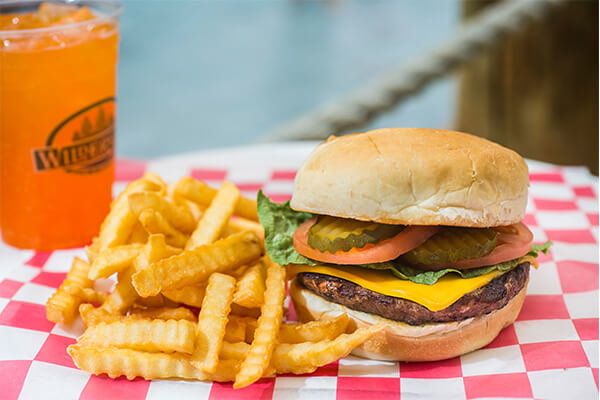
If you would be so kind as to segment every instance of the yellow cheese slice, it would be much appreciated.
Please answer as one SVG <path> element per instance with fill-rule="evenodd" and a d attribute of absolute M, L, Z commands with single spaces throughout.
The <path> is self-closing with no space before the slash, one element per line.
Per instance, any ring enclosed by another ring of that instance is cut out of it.
<path fill-rule="evenodd" d="M 485 285 L 504 272 L 496 270 L 474 278 L 465 279 L 454 273 L 447 274 L 441 278 L 433 285 L 418 284 L 407 280 L 402 280 L 395 277 L 388 271 L 380 271 L 357 267 L 340 266 L 336 267 L 322 266 L 291 265 L 287 267 L 289 279 L 302 272 L 311 272 L 333 276 L 353 282 L 365 288 L 384 295 L 406 299 L 422 305 L 432 311 L 438 311 L 448 307 L 464 295 Z"/>

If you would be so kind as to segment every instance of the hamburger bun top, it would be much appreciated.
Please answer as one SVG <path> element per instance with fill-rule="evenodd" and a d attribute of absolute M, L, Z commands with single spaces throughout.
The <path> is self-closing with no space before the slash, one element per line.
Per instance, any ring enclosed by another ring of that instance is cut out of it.
<path fill-rule="evenodd" d="M 523 219 L 527 201 L 528 169 L 524 159 L 515 152 L 490 141 L 461 132 L 418 128 L 386 128 L 339 137 L 332 137 L 312 151 L 296 175 L 291 206 L 295 210 L 354 219 L 401 225 L 441 225 L 471 227 L 487 227 L 513 224 Z"/>

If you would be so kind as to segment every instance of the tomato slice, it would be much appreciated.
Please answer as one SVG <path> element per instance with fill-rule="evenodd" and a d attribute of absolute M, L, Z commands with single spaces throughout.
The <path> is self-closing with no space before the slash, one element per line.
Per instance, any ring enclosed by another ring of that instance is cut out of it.
<path fill-rule="evenodd" d="M 355 248 L 347 252 L 339 251 L 335 253 L 323 252 L 313 248 L 308 245 L 308 233 L 310 228 L 316 221 L 316 217 L 301 224 L 294 233 L 293 238 L 293 246 L 297 252 L 306 257 L 315 260 L 328 263 L 347 265 L 353 265 L 384 262 L 394 259 L 420 245 L 426 241 L 439 230 L 439 227 L 433 226 L 409 226 L 393 237 L 388 239 L 383 240 L 375 244 L 369 244 L 362 248 Z"/>
<path fill-rule="evenodd" d="M 485 256 L 477 258 L 459 261 L 451 264 L 437 265 L 413 265 L 416 267 L 426 270 L 439 270 L 447 268 L 464 269 L 474 268 L 492 265 L 511 260 L 524 256 L 530 251 L 533 241 L 533 234 L 522 222 L 508 226 L 494 228 L 498 233 L 497 245 L 493 251 Z"/>

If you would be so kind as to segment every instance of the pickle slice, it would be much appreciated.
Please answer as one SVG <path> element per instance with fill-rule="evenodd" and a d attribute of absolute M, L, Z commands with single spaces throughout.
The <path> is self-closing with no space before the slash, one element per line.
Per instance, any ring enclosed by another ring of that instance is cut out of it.
<path fill-rule="evenodd" d="M 402 230 L 402 226 L 382 224 L 328 216 L 319 216 L 316 223 L 309 229 L 308 238 L 308 243 L 311 247 L 324 252 L 334 253 L 338 251 L 349 251 L 353 248 L 361 248 L 371 243 L 374 244 L 384 239 L 394 236 Z"/>
<path fill-rule="evenodd" d="M 488 228 L 465 228 L 445 227 L 420 246 L 402 255 L 402 259 L 407 262 L 413 264 L 443 264 L 454 263 L 458 261 L 482 257 L 492 252 L 496 246 L 498 233 L 494 229 Z"/>

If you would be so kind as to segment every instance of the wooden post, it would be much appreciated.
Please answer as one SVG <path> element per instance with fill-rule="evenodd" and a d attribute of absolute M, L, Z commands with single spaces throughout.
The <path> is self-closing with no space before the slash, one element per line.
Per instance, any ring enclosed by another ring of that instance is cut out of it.
<path fill-rule="evenodd" d="M 526 157 L 565 165 L 586 165 L 593 173 L 598 174 L 598 1 L 579 0 L 569 2 L 552 10 L 541 22 L 532 24 L 522 32 L 505 39 L 499 46 L 484 53 L 462 68 L 459 73 L 459 88 L 456 126 L 458 130 L 477 134 L 514 149 Z M 463 18 L 468 18 L 496 0 L 476 1 L 463 0 Z"/>

